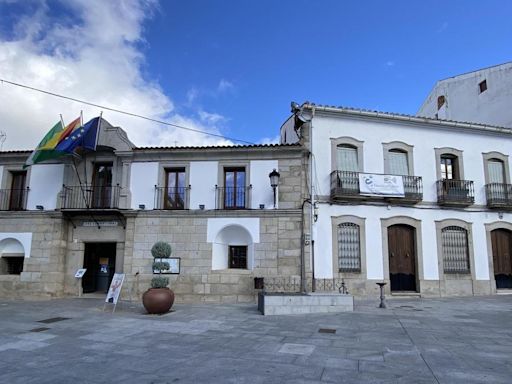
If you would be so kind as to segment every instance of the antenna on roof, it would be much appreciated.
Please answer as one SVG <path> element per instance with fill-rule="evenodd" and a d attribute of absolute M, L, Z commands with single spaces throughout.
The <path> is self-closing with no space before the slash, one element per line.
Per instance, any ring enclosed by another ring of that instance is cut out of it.
<path fill-rule="evenodd" d="M 3 145 L 6 140 L 7 136 L 5 132 L 4 131 L 0 131 L 0 151 L 4 150 L 3 149 Z"/>

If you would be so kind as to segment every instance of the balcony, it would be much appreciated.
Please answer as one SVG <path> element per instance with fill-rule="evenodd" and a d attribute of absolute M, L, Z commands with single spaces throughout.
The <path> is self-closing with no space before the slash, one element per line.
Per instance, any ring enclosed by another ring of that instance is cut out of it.
<path fill-rule="evenodd" d="M 445 179 L 436 181 L 438 200 L 438 204 L 449 206 L 468 206 L 474 204 L 474 190 L 473 181 L 463 180 Z"/>
<path fill-rule="evenodd" d="M 190 186 L 186 187 L 169 187 L 155 186 L 155 209 L 166 210 L 181 210 L 189 208 L 188 204 L 189 198 Z"/>
<path fill-rule="evenodd" d="M 26 210 L 27 204 L 27 200 L 29 189 L 28 187 L 21 189 L 0 189 L 0 211 L 21 211 Z"/>
<path fill-rule="evenodd" d="M 485 184 L 485 189 L 487 204 L 488 208 L 512 209 L 512 184 L 495 183 Z"/>
<path fill-rule="evenodd" d="M 216 209 L 249 209 L 250 192 L 252 188 L 252 184 L 247 187 L 218 187 L 217 185 L 215 186 L 216 192 Z"/>
<path fill-rule="evenodd" d="M 61 194 L 61 209 L 82 210 L 94 210 L 119 209 L 119 199 L 121 187 L 119 185 L 113 186 L 92 186 L 88 185 L 76 186 L 68 186 L 64 185 Z"/>
<path fill-rule="evenodd" d="M 401 176 L 403 181 L 404 191 L 404 197 L 396 197 L 376 196 L 372 197 L 368 196 L 360 195 L 359 180 L 359 172 L 339 171 L 333 171 L 331 174 L 331 200 L 338 200 L 367 199 L 371 198 L 376 199 L 385 198 L 395 202 L 408 203 L 414 204 L 422 200 L 423 194 L 422 178 L 418 176 Z"/>

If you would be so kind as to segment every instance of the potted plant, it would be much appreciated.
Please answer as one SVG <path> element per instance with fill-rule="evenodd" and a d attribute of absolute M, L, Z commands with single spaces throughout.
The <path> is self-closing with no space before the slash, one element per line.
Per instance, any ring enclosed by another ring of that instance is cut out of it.
<path fill-rule="evenodd" d="M 148 313 L 153 314 L 160 314 L 167 313 L 173 305 L 174 299 L 174 292 L 168 288 L 169 282 L 169 277 L 161 276 L 162 272 L 170 269 L 169 263 L 164 259 L 168 259 L 171 256 L 172 250 L 171 246 L 165 242 L 159 241 L 154 244 L 151 250 L 154 261 L 152 265 L 153 273 L 158 273 L 159 274 L 151 279 L 151 287 L 144 293 L 142 298 L 143 304 Z"/>

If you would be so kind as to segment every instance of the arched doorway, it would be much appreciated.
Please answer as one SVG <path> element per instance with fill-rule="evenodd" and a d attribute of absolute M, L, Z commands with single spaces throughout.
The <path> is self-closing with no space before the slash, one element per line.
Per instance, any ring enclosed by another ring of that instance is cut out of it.
<path fill-rule="evenodd" d="M 417 288 L 416 281 L 416 253 L 415 228 L 411 226 L 403 224 L 397 224 L 388 227 L 388 246 L 390 285 L 391 291 L 411 291 L 416 292 Z"/>
<path fill-rule="evenodd" d="M 494 274 L 496 282 L 496 289 L 508 289 L 512 288 L 512 232 L 506 229 L 494 229 L 491 233 L 492 252 L 493 256 Z"/>

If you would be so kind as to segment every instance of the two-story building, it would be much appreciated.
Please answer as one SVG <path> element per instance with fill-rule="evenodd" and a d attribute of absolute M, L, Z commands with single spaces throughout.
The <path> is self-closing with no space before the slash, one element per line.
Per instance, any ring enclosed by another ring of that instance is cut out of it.
<path fill-rule="evenodd" d="M 418 294 L 428 296 L 488 294 L 512 287 L 512 192 L 509 157 L 512 152 L 512 130 L 493 126 L 445 121 L 437 119 L 305 103 L 301 106 L 292 103 L 292 115 L 281 128 L 281 142 L 286 144 L 300 142 L 310 150 L 308 180 L 313 202 L 311 232 L 313 274 L 317 278 L 344 279 L 351 293 L 363 295 L 377 292 L 376 282 L 386 281 L 388 292 L 399 294 Z"/>
<path fill-rule="evenodd" d="M 152 273 L 151 247 L 157 241 L 166 241 L 173 247 L 171 285 L 179 302 L 238 302 L 254 300 L 254 277 L 300 276 L 301 201 L 304 189 L 302 171 L 304 159 L 302 147 L 298 144 L 203 147 L 179 147 L 137 148 L 128 138 L 124 131 L 102 120 L 97 149 L 78 160 L 67 157 L 22 168 L 30 151 L 9 151 L 0 153 L 0 296 L 5 297 L 52 297 L 92 293 L 104 293 L 115 271 L 126 275 L 122 296 L 135 299 L 148 288 Z M 279 175 L 279 181 L 272 186 L 268 175 L 275 170 Z M 88 268 L 81 281 L 74 277 L 79 268 Z"/>

